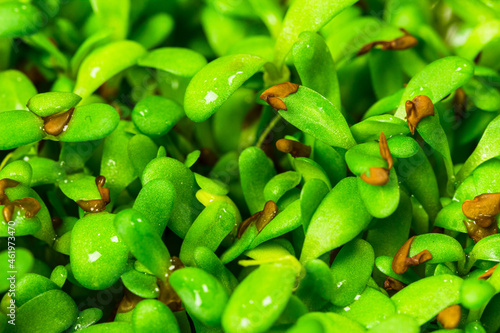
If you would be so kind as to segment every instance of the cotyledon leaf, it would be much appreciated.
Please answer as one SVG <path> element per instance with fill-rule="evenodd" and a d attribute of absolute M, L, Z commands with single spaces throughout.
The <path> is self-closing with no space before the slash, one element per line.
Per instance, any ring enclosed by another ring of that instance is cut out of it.
<path fill-rule="evenodd" d="M 348 149 L 357 144 L 350 131 L 347 123 L 341 112 L 333 104 L 320 94 L 313 90 L 303 86 L 299 86 L 298 90 L 285 97 L 278 97 L 286 106 L 286 110 L 279 110 L 279 114 L 286 120 L 299 129 L 321 141 L 332 146 Z"/>
<path fill-rule="evenodd" d="M 97 88 L 117 74 L 126 69 L 136 64 L 137 60 L 145 54 L 146 50 L 139 44 L 132 41 L 124 40 L 111 43 L 101 47 L 91 52 L 83 61 L 79 69 L 74 92 L 84 98 L 90 96 Z"/>
<path fill-rule="evenodd" d="M 347 305 L 354 301 L 356 296 L 362 293 L 371 274 L 374 266 L 375 258 L 374 251 L 371 245 L 367 242 L 361 239 L 357 239 L 350 242 L 343 246 L 335 258 L 330 268 L 332 276 L 333 291 L 331 300 L 332 304 L 342 307 Z"/>
<path fill-rule="evenodd" d="M 261 332 L 265 332 L 271 327 L 273 323 L 285 309 L 287 303 L 292 294 L 292 291 L 295 280 L 295 274 L 294 269 L 289 266 L 283 265 L 265 264 L 256 269 L 242 281 L 234 291 L 229 300 L 222 317 L 222 324 L 224 331 L 230 333 Z M 265 285 L 261 282 L 266 279 Z"/>
<path fill-rule="evenodd" d="M 294 63 L 303 85 L 316 91 L 326 98 L 339 110 L 341 109 L 340 94 L 339 85 L 334 61 L 327 45 L 323 38 L 319 34 L 307 31 L 300 34 L 298 40 L 294 45 L 292 50 L 294 59 Z M 329 75 L 322 75 L 322 73 L 329 73 Z"/>
<path fill-rule="evenodd" d="M 405 106 L 406 101 L 410 100 L 419 95 L 425 95 L 431 99 L 434 104 L 440 101 L 450 93 L 463 85 L 474 75 L 474 65 L 469 61 L 463 58 L 454 56 L 450 56 L 435 61 L 428 65 L 411 79 L 406 87 L 395 116 L 403 119 L 406 115 Z"/>
<path fill-rule="evenodd" d="M 460 289 L 463 281 L 460 277 L 451 275 L 438 275 L 425 278 L 411 284 L 397 293 L 391 299 L 395 304 L 398 313 L 409 315 L 416 319 L 419 325 L 424 324 L 450 305 L 459 303 Z"/>
<path fill-rule="evenodd" d="M 149 52 L 144 56 L 138 60 L 138 65 L 146 67 L 151 67 L 171 73 L 178 76 L 187 77 L 192 77 L 205 66 L 207 62 L 204 56 L 192 50 L 186 48 L 168 47 L 163 48 L 159 48 Z"/>
<path fill-rule="evenodd" d="M 131 4 L 131 0 L 91 0 L 90 2 L 97 19 L 102 30 L 108 31 L 112 33 L 116 40 L 124 39 L 127 35 L 129 27 L 129 16 Z"/>
<path fill-rule="evenodd" d="M 43 138 L 44 133 L 42 129 L 43 125 L 43 120 L 31 112 L 23 110 L 15 110 L 13 111 L 0 112 L 0 131 L 2 134 L 0 137 L 0 150 L 7 150 L 39 141 Z"/>
<path fill-rule="evenodd" d="M 239 166 L 241 181 L 241 185 L 244 197 L 251 214 L 253 214 L 263 209 L 265 204 L 264 190 L 266 185 L 276 173 L 272 162 L 260 148 L 254 147 L 249 147 L 242 152 L 239 158 Z"/>
<path fill-rule="evenodd" d="M 37 92 L 36 88 L 27 76 L 22 72 L 15 70 L 7 70 L 0 73 L 0 112 L 6 111 L 27 109 L 26 105 L 31 97 L 38 93 Z"/>
<path fill-rule="evenodd" d="M 184 103 L 186 115 L 192 120 L 196 122 L 200 122 L 206 120 L 247 80 L 261 69 L 265 62 L 265 60 L 257 56 L 245 55 L 240 54 L 221 57 L 211 62 L 200 70 L 193 78 L 188 85 L 185 96 Z"/>
<path fill-rule="evenodd" d="M 109 287 L 115 283 L 126 269 L 129 250 L 122 241 L 118 238 L 118 234 L 113 224 L 116 215 L 105 212 L 86 215 L 77 222 L 71 232 L 71 237 L 70 256 L 72 273 L 78 282 L 89 289 L 96 290 L 101 290 Z"/>
<path fill-rule="evenodd" d="M 359 193 L 355 178 L 349 177 L 339 182 L 326 196 L 318 207 L 311 220 L 306 234 L 300 260 L 302 262 L 319 257 L 319 256 L 348 242 L 361 232 L 371 221 L 372 217 L 365 208 Z"/>
<path fill-rule="evenodd" d="M 118 213 L 114 219 L 113 223 L 119 237 L 137 259 L 155 275 L 160 279 L 165 280 L 169 270 L 170 264 L 170 254 L 160 237 L 152 226 L 141 213 L 133 209 L 125 209 Z"/>
<path fill-rule="evenodd" d="M 385 218 L 391 215 L 398 208 L 400 197 L 399 185 L 396 172 L 394 169 L 390 169 L 389 182 L 386 184 L 381 186 L 373 185 L 367 183 L 359 177 L 357 177 L 357 183 L 360 195 L 366 208 L 371 215 L 377 218 Z"/>
<path fill-rule="evenodd" d="M 29 35 L 34 33 L 43 27 L 43 23 L 45 19 L 44 14 L 34 5 L 29 2 L 19 1 L 3 1 L 0 4 L 0 16 L 2 19 L 2 24 L 0 28 L 0 37 L 19 37 Z"/>
<path fill-rule="evenodd" d="M 275 48 L 275 63 L 279 69 L 300 34 L 304 31 L 317 31 L 343 10 L 357 2 L 354 0 L 344 0 L 334 1 L 324 0 L 320 1 L 316 0 L 295 0 L 288 10 L 284 19 L 281 32 L 277 40 Z"/>
<path fill-rule="evenodd" d="M 498 116 L 490 122 L 474 151 L 473 152 L 466 161 L 457 174 L 456 178 L 457 182 L 461 182 L 477 167 L 488 160 L 500 155 L 500 143 L 499 139 L 500 133 L 500 116 Z"/>

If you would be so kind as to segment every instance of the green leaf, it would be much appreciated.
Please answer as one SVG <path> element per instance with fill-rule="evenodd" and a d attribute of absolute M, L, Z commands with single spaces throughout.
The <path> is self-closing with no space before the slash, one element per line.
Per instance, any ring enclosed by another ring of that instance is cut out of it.
<path fill-rule="evenodd" d="M 31 112 L 22 110 L 17 110 L 15 111 L 10 111 L 0 112 L 0 133 L 3 133 L 0 137 L 0 150 L 6 150 L 33 143 L 40 141 L 43 137 L 44 133 L 42 129 L 43 125 L 43 120 Z"/>
<path fill-rule="evenodd" d="M 140 332 L 159 333 L 164 332 L 181 333 L 175 316 L 169 308 L 169 307 L 157 300 L 145 300 L 140 302 L 139 302 L 133 311 L 132 318 L 133 332 Z"/>
<path fill-rule="evenodd" d="M 414 318 L 408 315 L 395 314 L 395 315 L 389 318 L 377 325 L 368 330 L 369 333 L 378 333 L 395 332 L 416 333 L 420 333 L 420 326 Z"/>
<path fill-rule="evenodd" d="M 288 171 L 283 173 L 282 173 L 275 176 L 267 183 L 264 189 L 264 196 L 266 201 L 272 200 L 277 203 L 281 197 L 288 191 L 294 188 L 300 184 L 301 178 L 301 173 L 292 171 Z"/>
<path fill-rule="evenodd" d="M 174 18 L 166 13 L 159 13 L 151 16 L 143 23 L 136 28 L 132 34 L 131 39 L 143 45 L 146 49 L 150 49 L 159 45 L 171 34 L 174 28 Z"/>
<path fill-rule="evenodd" d="M 348 177 L 338 183 L 325 197 L 314 214 L 307 230 L 300 260 L 305 263 L 308 259 L 313 259 L 350 241 L 356 236 L 368 225 L 372 218 L 365 208 L 359 193 L 355 178 Z"/>
<path fill-rule="evenodd" d="M 475 26 L 468 36 L 467 40 L 457 49 L 457 54 L 467 59 L 472 61 L 483 49 L 486 45 L 497 38 L 500 34 L 500 21 L 496 19 L 491 20 L 486 20 Z M 470 14 L 467 16 L 471 16 L 474 14 Z"/>
<path fill-rule="evenodd" d="M 399 204 L 400 196 L 399 185 L 395 169 L 391 169 L 388 183 L 381 186 L 372 185 L 365 182 L 359 177 L 357 177 L 357 182 L 359 193 L 368 212 L 373 216 L 377 218 L 385 218 L 394 213 Z"/>
<path fill-rule="evenodd" d="M 273 219 L 269 222 L 259 234 L 253 240 L 248 248 L 254 248 L 259 245 L 267 241 L 278 237 L 284 235 L 289 232 L 299 227 L 302 222 L 300 212 L 300 200 L 297 199 L 291 203 Z"/>
<path fill-rule="evenodd" d="M 411 100 L 418 95 L 425 95 L 431 99 L 434 105 L 453 91 L 462 86 L 474 75 L 474 64 L 463 58 L 454 56 L 450 56 L 435 61 L 428 65 L 411 79 L 406 87 L 395 116 L 404 119 L 406 115 L 405 104 L 407 100 Z M 420 126 L 416 126 L 418 131 Z"/>
<path fill-rule="evenodd" d="M 174 186 L 176 195 L 173 208 L 168 225 L 169 228 L 180 237 L 184 238 L 195 218 L 197 210 L 193 209 L 195 194 L 195 178 L 193 172 L 183 164 L 177 160 L 167 157 L 157 157 L 147 165 L 141 177 L 141 181 L 144 187 L 151 181 L 158 179 L 165 179 L 170 181 Z"/>
<path fill-rule="evenodd" d="M 353 320 L 339 314 L 331 312 L 311 312 L 299 318 L 295 326 L 294 326 L 287 332 L 290 333 L 315 332 L 333 332 L 338 331 L 356 333 L 362 333 L 366 331 L 362 325 Z"/>
<path fill-rule="evenodd" d="M 435 116 L 426 117 L 421 120 L 418 125 L 418 131 L 426 143 L 430 145 L 431 147 L 442 155 L 448 176 L 447 192 L 451 195 L 454 191 L 454 184 L 455 178 L 453 162 L 452 160 L 447 136 L 440 123 L 438 114 L 436 109 L 435 111 Z"/>
<path fill-rule="evenodd" d="M 76 107 L 66 129 L 58 137 L 59 140 L 65 142 L 77 142 L 97 140 L 105 137 L 111 134 L 118 126 L 120 119 L 118 112 L 112 106 L 101 103 L 90 104 Z"/>
<path fill-rule="evenodd" d="M 216 254 L 211 250 L 206 247 L 197 247 L 194 252 L 194 256 L 193 256 L 196 267 L 200 268 L 209 273 L 218 279 L 222 284 L 228 293 L 231 294 L 234 289 L 238 284 L 238 282 L 236 278 L 230 270 L 224 265 Z"/>
<path fill-rule="evenodd" d="M 368 118 L 354 125 L 350 129 L 353 136 L 357 142 L 366 142 L 376 140 L 378 140 L 380 136 L 380 132 L 384 132 L 387 138 L 391 138 L 397 136 L 407 136 L 410 132 L 409 128 L 406 122 L 399 118 L 389 115 L 377 115 Z"/>
<path fill-rule="evenodd" d="M 202 246 L 206 247 L 215 252 L 222 242 L 237 225 L 236 222 L 234 208 L 230 204 L 223 201 L 214 201 L 205 208 L 196 219 L 191 227 L 188 231 L 184 240 L 181 246 L 179 257 L 186 266 L 194 266 L 194 253 L 197 247 Z"/>
<path fill-rule="evenodd" d="M 146 50 L 138 43 L 131 41 L 124 40 L 111 43 L 96 49 L 89 54 L 83 61 L 79 69 L 74 92 L 84 98 L 90 96 L 97 88 L 120 72 L 136 64 L 137 60 L 145 54 Z"/>
<path fill-rule="evenodd" d="M 333 307 L 329 310 L 343 315 L 358 322 L 367 328 L 371 328 L 377 325 L 381 322 L 395 314 L 396 310 L 394 304 L 391 299 L 381 292 L 368 286 L 360 295 L 356 297 L 355 301 L 345 307 Z"/>
<path fill-rule="evenodd" d="M 182 300 L 187 312 L 205 325 L 210 326 L 220 326 L 222 315 L 228 300 L 228 296 L 226 291 L 220 282 L 210 274 L 199 268 L 188 267 L 173 272 L 169 279 L 170 284 Z"/>
<path fill-rule="evenodd" d="M 54 268 L 51 274 L 50 279 L 52 281 L 61 289 L 66 281 L 68 273 L 66 268 L 62 265 L 59 265 Z"/>
<path fill-rule="evenodd" d="M 301 174 L 304 182 L 314 179 L 319 179 L 323 181 L 327 186 L 330 191 L 332 186 L 328 177 L 322 167 L 314 161 L 308 158 L 302 157 L 298 157 L 293 160 L 293 165 L 297 172 Z"/>
<path fill-rule="evenodd" d="M 326 184 L 322 180 L 318 179 L 312 179 L 304 184 L 301 191 L 300 200 L 300 211 L 303 228 L 305 233 L 306 233 L 310 222 L 313 215 L 319 205 L 324 198 L 329 192 L 330 190 Z"/>
<path fill-rule="evenodd" d="M 154 68 L 171 73 L 171 74 L 183 77 L 192 77 L 204 67 L 207 63 L 205 57 L 197 52 L 186 48 L 170 47 L 166 47 L 153 50 L 149 52 L 144 56 L 138 60 L 138 65 L 145 67 L 149 67 Z"/>
<path fill-rule="evenodd" d="M 0 16 L 2 23 L 0 30 L 0 37 L 19 37 L 33 34 L 43 27 L 44 23 L 44 19 L 42 12 L 36 7 L 30 3 L 18 1 L 3 1 L 0 4 Z"/>
<path fill-rule="evenodd" d="M 133 163 L 132 163 L 128 154 L 128 143 L 132 136 L 132 135 L 128 130 L 132 123 L 125 121 L 120 121 L 115 130 L 105 139 L 102 152 L 102 157 L 100 165 L 100 174 L 106 177 L 106 187 L 110 188 L 111 201 L 114 202 L 115 198 L 137 177 Z"/>
<path fill-rule="evenodd" d="M 305 31 L 317 31 L 343 10 L 357 2 L 353 0 L 325 1 L 307 0 L 297 0 L 292 3 L 285 16 L 283 23 L 281 32 L 277 40 L 275 48 L 275 63 L 279 69 L 293 45 L 301 33 Z"/>
<path fill-rule="evenodd" d="M 41 117 L 44 117 L 68 110 L 76 105 L 81 101 L 81 97 L 77 95 L 70 92 L 48 92 L 44 93 L 38 94 L 30 98 L 27 105 L 30 111 Z"/>
<path fill-rule="evenodd" d="M 132 325 L 127 322 L 110 322 L 108 323 L 103 323 L 95 325 L 90 326 L 83 330 L 82 331 L 82 332 L 87 333 L 134 333 L 134 331 L 132 327 Z"/>
<path fill-rule="evenodd" d="M 102 46 L 111 41 L 111 32 L 105 31 L 99 31 L 92 35 L 87 38 L 80 46 L 73 56 L 70 61 L 71 74 L 75 77 L 77 76 L 78 70 L 82 62 L 87 56 L 91 51 L 98 47 Z"/>
<path fill-rule="evenodd" d="M 116 282 L 126 269 L 128 257 L 128 249 L 122 240 L 118 237 L 118 233 L 113 224 L 116 215 L 105 212 L 99 213 L 87 214 L 76 223 L 71 232 L 71 238 L 70 259 L 72 272 L 77 281 L 86 288 L 94 290 L 101 290 L 109 287 Z"/>
<path fill-rule="evenodd" d="M 225 332 L 231 333 L 260 332 L 265 332 L 270 328 L 284 310 L 292 293 L 295 281 L 295 272 L 291 267 L 284 265 L 277 265 L 269 264 L 267 265 L 262 265 L 251 273 L 240 283 L 231 296 L 222 317 L 222 326 Z M 256 313 L 260 314 L 257 316 L 251 316 Z"/>
<path fill-rule="evenodd" d="M 121 279 L 125 287 L 134 294 L 141 297 L 146 298 L 156 298 L 160 295 L 160 291 L 159 287 L 157 283 L 157 277 L 146 273 L 140 272 L 135 269 L 130 269 L 121 276 Z"/>
<path fill-rule="evenodd" d="M 16 250 L 16 279 L 19 280 L 27 273 L 31 271 L 34 264 L 34 257 L 28 249 L 21 247 L 17 247 Z M 7 272 L 9 272 L 9 250 L 5 250 L 0 253 L 0 292 L 2 293 L 8 290 L 10 286 L 10 280 L 8 280 L 11 274 Z"/>
<path fill-rule="evenodd" d="M 409 285 L 397 293 L 391 298 L 395 304 L 399 314 L 407 314 L 416 319 L 420 326 L 430 320 L 443 310 L 448 307 L 459 302 L 460 289 L 462 284 L 462 279 L 456 276 L 450 275 L 439 275 L 422 279 Z"/>
<path fill-rule="evenodd" d="M 33 172 L 31 165 L 27 162 L 23 160 L 19 160 L 8 163 L 4 167 L 0 169 L 0 179 L 8 178 L 17 181 L 26 186 L 30 186 L 32 178 Z"/>
<path fill-rule="evenodd" d="M 134 168 L 136 174 L 141 174 L 149 162 L 155 158 L 157 154 L 158 147 L 154 141 L 150 138 L 145 135 L 137 134 L 129 140 L 127 149 L 129 158 Z"/>
<path fill-rule="evenodd" d="M 263 209 L 266 202 L 264 195 L 264 189 L 266 185 L 276 173 L 273 163 L 260 148 L 254 147 L 249 147 L 242 152 L 239 158 L 239 168 L 241 181 L 241 185 L 244 197 L 251 214 L 253 214 Z"/>
<path fill-rule="evenodd" d="M 317 92 L 322 95 L 332 103 L 336 109 L 341 110 L 341 105 L 339 85 L 337 77 L 336 67 L 329 49 L 323 38 L 314 32 L 306 31 L 300 34 L 292 49 L 295 66 L 297 70 L 303 85 Z M 328 76 L 323 74 L 328 72 Z"/>
<path fill-rule="evenodd" d="M 15 300 L 17 308 L 21 306 L 37 296 L 42 294 L 50 290 L 58 290 L 61 288 L 59 286 L 49 279 L 45 277 L 38 274 L 31 274 L 33 273 L 24 275 L 21 279 L 16 281 L 16 291 L 12 298 Z"/>
<path fill-rule="evenodd" d="M 432 255 L 432 259 L 426 262 L 429 264 L 433 264 L 460 261 L 465 261 L 465 256 L 461 244 L 454 238 L 445 234 L 430 233 L 416 236 L 413 241 L 410 248 L 409 257 L 415 256 L 422 251 L 427 249 Z"/>
<path fill-rule="evenodd" d="M 207 119 L 247 80 L 261 69 L 265 62 L 265 60 L 259 57 L 248 55 L 228 55 L 230 56 L 221 57 L 211 62 L 200 70 L 193 78 L 190 82 L 187 88 L 184 103 L 186 115 L 192 120 L 196 122 L 200 122 Z"/>
<path fill-rule="evenodd" d="M 144 134 L 153 137 L 163 136 L 171 130 L 184 115 L 184 111 L 181 106 L 172 100 L 159 96 L 148 96 L 148 97 L 141 99 L 135 106 L 132 112 L 132 119 L 138 130 Z"/>
<path fill-rule="evenodd" d="M 137 259 L 155 275 L 160 279 L 165 280 L 169 273 L 170 261 L 170 255 L 168 250 L 160 237 L 155 231 L 151 225 L 142 214 L 133 209 L 125 209 L 118 213 L 114 219 L 114 225 L 119 236 Z"/>
<path fill-rule="evenodd" d="M 26 105 L 31 97 L 37 94 L 37 90 L 29 78 L 22 72 L 15 70 L 9 70 L 0 72 L 0 112 L 6 111 L 27 109 Z"/>
<path fill-rule="evenodd" d="M 348 149 L 355 145 L 356 143 L 350 131 L 346 121 L 339 109 L 338 109 L 324 97 L 313 90 L 303 86 L 300 86 L 297 92 L 291 94 L 286 97 L 277 97 L 285 103 L 287 110 L 279 110 L 279 114 L 286 120 L 299 129 L 321 141 L 332 146 Z"/>
<path fill-rule="evenodd" d="M 457 182 L 462 182 L 475 169 L 481 164 L 495 157 L 500 155 L 500 143 L 498 139 L 500 132 L 500 116 L 498 116 L 490 122 L 477 146 L 461 168 L 457 174 L 456 178 Z"/>
<path fill-rule="evenodd" d="M 375 263 L 374 251 L 371 245 L 362 239 L 358 239 L 348 243 L 342 247 L 332 264 L 330 269 L 332 276 L 332 280 L 333 290 L 331 298 L 331 303 L 337 306 L 342 307 L 346 306 L 353 302 L 356 296 L 362 293 L 371 275 Z"/>
<path fill-rule="evenodd" d="M 133 205 L 133 208 L 142 214 L 152 226 L 159 236 L 163 234 L 173 210 L 176 196 L 176 193 L 174 185 L 166 179 L 159 178 L 151 181 L 144 185 L 137 196 Z"/>
<path fill-rule="evenodd" d="M 61 332 L 68 328 L 77 318 L 78 310 L 76 304 L 70 296 L 61 290 L 50 290 L 32 299 L 19 308 L 16 312 L 16 332 L 23 333 L 56 333 Z"/>
<path fill-rule="evenodd" d="M 79 312 L 77 320 L 73 324 L 68 331 L 68 333 L 73 333 L 84 329 L 98 322 L 102 318 L 103 314 L 102 310 L 95 308 L 89 308 Z"/>
<path fill-rule="evenodd" d="M 101 30 L 112 32 L 114 39 L 120 40 L 126 38 L 129 28 L 129 17 L 131 2 L 130 0 L 91 0 L 90 2 L 99 23 Z"/>

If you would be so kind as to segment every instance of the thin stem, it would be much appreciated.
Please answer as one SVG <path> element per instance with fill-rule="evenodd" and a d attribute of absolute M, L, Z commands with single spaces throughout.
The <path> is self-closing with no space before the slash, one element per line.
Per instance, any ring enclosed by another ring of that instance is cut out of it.
<path fill-rule="evenodd" d="M 257 142 L 256 146 L 260 148 L 264 142 L 264 141 L 268 135 L 271 131 L 282 118 L 281 115 L 277 114 L 271 121 L 267 126 L 260 136 Z"/>

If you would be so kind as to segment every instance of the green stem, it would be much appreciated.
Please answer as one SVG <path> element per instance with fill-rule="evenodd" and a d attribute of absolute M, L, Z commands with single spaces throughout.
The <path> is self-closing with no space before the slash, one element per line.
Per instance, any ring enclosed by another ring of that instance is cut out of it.
<path fill-rule="evenodd" d="M 257 142 L 256 146 L 260 149 L 264 141 L 267 136 L 280 120 L 283 118 L 279 114 L 275 116 L 264 130 L 260 136 Z"/>

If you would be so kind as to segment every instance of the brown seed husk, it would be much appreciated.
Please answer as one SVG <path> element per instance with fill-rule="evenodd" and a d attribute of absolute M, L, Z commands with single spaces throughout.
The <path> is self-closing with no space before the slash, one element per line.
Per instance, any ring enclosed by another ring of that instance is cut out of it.
<path fill-rule="evenodd" d="M 44 122 L 44 126 L 43 128 L 46 133 L 50 135 L 56 136 L 62 133 L 66 128 L 72 116 L 74 111 L 74 107 L 65 112 L 58 114 L 49 116 L 43 118 Z"/>
<path fill-rule="evenodd" d="M 274 201 L 270 200 L 265 205 L 263 210 L 254 214 L 241 223 L 238 228 L 237 237 L 241 238 L 245 231 L 254 223 L 256 227 L 258 232 L 261 232 L 268 223 L 277 215 L 278 211 L 277 205 Z"/>
<path fill-rule="evenodd" d="M 484 273 L 477 278 L 479 279 L 485 280 L 487 279 L 493 274 L 498 265 L 498 263 L 491 268 L 489 269 Z"/>
<path fill-rule="evenodd" d="M 290 153 L 294 158 L 301 157 L 309 157 L 311 153 L 311 146 L 306 145 L 294 140 L 285 139 L 281 139 L 276 142 L 276 148 L 280 151 L 284 153 Z"/>
<path fill-rule="evenodd" d="M 13 180 L 5 178 L 0 180 L 0 205 L 5 205 L 9 203 L 10 201 L 5 193 L 5 189 L 15 187 L 20 184 L 20 183 L 14 180 Z"/>
<path fill-rule="evenodd" d="M 385 134 L 381 132 L 379 140 L 379 149 L 381 157 L 388 163 L 388 170 L 391 170 L 393 166 L 393 159 L 388 146 L 387 140 Z"/>
<path fill-rule="evenodd" d="M 461 316 L 461 307 L 458 305 L 453 305 L 443 310 L 439 313 L 437 317 L 437 321 L 441 324 L 443 328 L 448 329 L 453 329 L 457 327 L 460 322 Z"/>
<path fill-rule="evenodd" d="M 409 129 L 413 135 L 417 126 L 420 120 L 428 116 L 434 116 L 434 106 L 430 98 L 424 95 L 418 95 L 411 101 L 407 100 L 405 104 L 406 114 L 407 114 L 406 118 L 408 123 Z"/>
<path fill-rule="evenodd" d="M 96 185 L 98 189 L 101 199 L 89 200 L 79 200 L 76 202 L 85 212 L 90 213 L 96 213 L 101 212 L 105 210 L 106 206 L 110 201 L 110 190 L 103 187 L 106 181 L 105 176 L 98 176 L 95 180 Z"/>
<path fill-rule="evenodd" d="M 402 274 L 406 272 L 408 268 L 408 266 L 406 262 L 406 258 L 408 258 L 409 253 L 411 245 L 415 237 L 416 236 L 413 236 L 404 243 L 398 250 L 393 259 L 392 263 L 392 267 L 393 271 L 397 274 Z"/>
<path fill-rule="evenodd" d="M 2 210 L 2 214 L 6 222 L 7 221 L 11 221 L 14 212 L 15 206 L 25 211 L 25 215 L 24 213 L 25 218 L 31 218 L 35 216 L 40 211 L 41 207 L 40 203 L 36 199 L 29 197 L 24 198 L 15 200 L 11 202 L 7 202 Z"/>
<path fill-rule="evenodd" d="M 482 239 L 486 237 L 497 233 L 497 223 L 493 223 L 488 227 L 486 228 L 478 226 L 475 221 L 465 220 L 462 222 L 465 224 L 469 237 L 473 239 L 476 243 Z"/>
<path fill-rule="evenodd" d="M 406 258 L 406 262 L 408 266 L 415 266 L 430 260 L 432 259 L 432 257 L 431 253 L 427 250 L 423 250 L 415 256 Z"/>
<path fill-rule="evenodd" d="M 462 88 L 458 88 L 455 92 L 455 94 L 453 98 L 453 106 L 455 117 L 457 120 L 461 120 L 464 116 L 467 108 L 467 97 L 464 90 Z"/>
<path fill-rule="evenodd" d="M 287 110 L 286 104 L 279 98 L 286 97 L 294 93 L 299 89 L 300 85 L 293 83 L 289 82 L 285 82 L 274 86 L 266 90 L 261 94 L 260 99 L 268 103 L 272 107 L 276 110 Z"/>
<path fill-rule="evenodd" d="M 384 289 L 387 291 L 393 290 L 394 291 L 399 291 L 403 289 L 403 288 L 407 286 L 403 283 L 391 277 L 387 276 L 386 280 L 384 282 Z"/>
<path fill-rule="evenodd" d="M 428 250 L 424 250 L 412 257 L 408 257 L 411 245 L 415 237 L 414 235 L 404 243 L 397 252 L 393 259 L 392 263 L 392 267 L 393 271 L 397 274 L 402 274 L 406 272 L 410 266 L 415 266 L 430 260 L 432 259 L 432 254 Z"/>
<path fill-rule="evenodd" d="M 388 166 L 387 168 L 377 167 L 370 167 L 370 176 L 367 176 L 367 174 L 362 174 L 360 177 L 362 180 L 371 185 L 382 186 L 388 183 L 389 179 L 390 171 L 393 166 L 393 159 L 388 146 L 387 140 L 385 135 L 382 131 L 379 138 L 379 149 L 381 157 L 387 162 Z"/>
<path fill-rule="evenodd" d="M 143 298 L 134 294 L 127 289 L 125 289 L 124 296 L 122 300 L 120 302 L 118 306 L 117 313 L 124 313 L 132 311 L 137 305 L 140 301 L 144 300 L 146 298 Z"/>
<path fill-rule="evenodd" d="M 465 200 L 462 206 L 462 210 L 465 216 L 470 219 L 475 221 L 475 222 L 479 227 L 486 228 L 490 227 L 492 224 L 496 224 L 496 217 L 500 212 L 500 193 L 486 193 L 475 197 L 474 200 Z"/>
<path fill-rule="evenodd" d="M 102 200 L 107 204 L 110 202 L 110 189 L 102 187 L 105 185 L 106 179 L 105 177 L 100 175 L 101 176 L 96 177 L 95 182 L 97 186 Z"/>
<path fill-rule="evenodd" d="M 365 175 L 367 174 L 362 174 L 360 177 L 363 181 L 371 185 L 381 186 L 387 184 L 389 181 L 389 173 L 388 169 L 380 167 L 370 167 L 370 176 Z"/>
<path fill-rule="evenodd" d="M 181 269 L 185 267 L 184 265 L 178 257 L 172 256 L 170 259 L 171 265 L 167 274 L 166 273 L 166 278 L 165 282 L 160 279 L 157 280 L 160 290 L 160 294 L 158 300 L 166 305 L 174 312 L 183 310 L 182 303 L 180 298 L 175 291 L 170 285 L 168 281 L 170 275 L 176 270 Z"/>
<path fill-rule="evenodd" d="M 261 212 L 257 212 L 245 220 L 239 225 L 237 235 L 238 239 L 241 238 L 244 233 L 252 223 L 258 220 L 261 214 Z"/>
<path fill-rule="evenodd" d="M 255 222 L 258 232 L 261 232 L 268 223 L 274 219 L 278 212 L 278 208 L 275 202 L 271 200 L 266 202 L 265 206 L 260 216 L 256 222 Z"/>
<path fill-rule="evenodd" d="M 418 40 L 407 32 L 405 29 L 399 29 L 405 33 L 405 35 L 390 41 L 375 41 L 367 44 L 363 46 L 357 54 L 359 56 L 367 53 L 380 44 L 382 50 L 405 50 L 413 47 L 418 44 Z"/>

